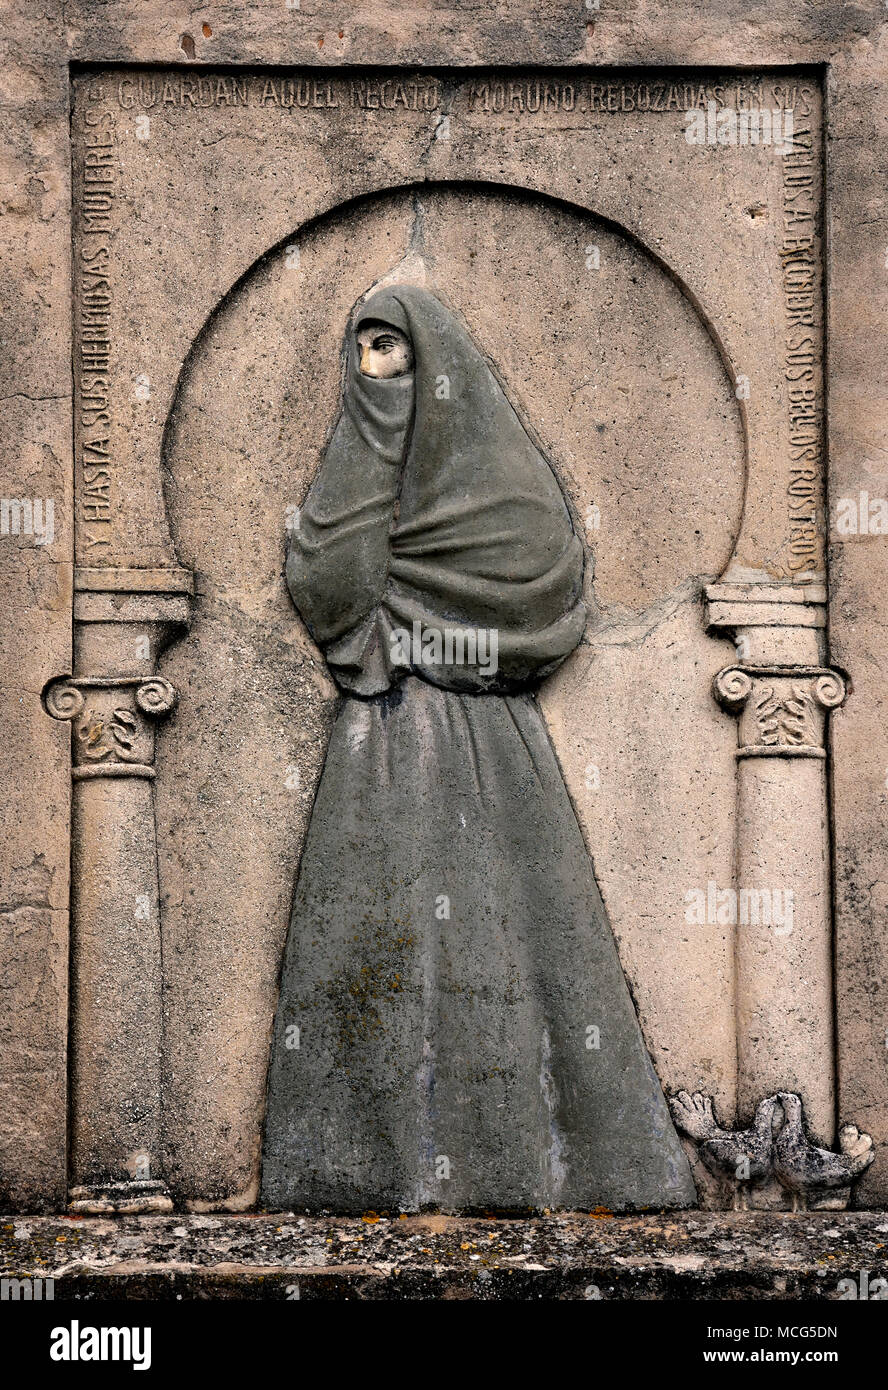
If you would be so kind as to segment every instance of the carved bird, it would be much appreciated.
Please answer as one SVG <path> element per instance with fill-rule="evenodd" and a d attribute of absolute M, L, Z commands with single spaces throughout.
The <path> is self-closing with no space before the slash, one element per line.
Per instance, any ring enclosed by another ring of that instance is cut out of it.
<path fill-rule="evenodd" d="M 785 1122 L 775 1142 L 775 1173 L 782 1186 L 791 1193 L 793 1211 L 806 1210 L 809 1196 L 849 1186 L 869 1165 L 875 1157 L 872 1138 L 852 1125 L 844 1125 L 839 1134 L 840 1154 L 810 1144 L 804 1132 L 802 1122 L 803 1109 L 800 1097 L 792 1093 L 779 1093 L 779 1100 L 785 1114 Z"/>
<path fill-rule="evenodd" d="M 765 1098 L 757 1108 L 752 1128 L 738 1131 L 723 1130 L 716 1122 L 711 1098 L 696 1093 L 692 1096 L 683 1091 L 669 1101 L 672 1115 L 677 1127 L 698 1142 L 698 1152 L 705 1165 L 716 1177 L 729 1180 L 733 1187 L 733 1205 L 736 1210 L 747 1210 L 749 1189 L 767 1179 L 773 1171 L 773 1120 L 779 1104 L 776 1096 Z"/>

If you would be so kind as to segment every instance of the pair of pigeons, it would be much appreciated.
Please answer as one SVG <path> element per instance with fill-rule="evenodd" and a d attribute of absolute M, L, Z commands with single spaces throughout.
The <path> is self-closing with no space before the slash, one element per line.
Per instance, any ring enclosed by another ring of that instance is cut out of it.
<path fill-rule="evenodd" d="M 734 1207 L 745 1210 L 749 1190 L 774 1176 L 791 1195 L 793 1211 L 806 1209 L 809 1197 L 823 1195 L 833 1190 L 849 1187 L 875 1158 L 872 1138 L 850 1123 L 839 1131 L 839 1154 L 810 1144 L 803 1129 L 803 1106 L 799 1095 L 782 1091 L 763 1100 L 757 1108 L 752 1128 L 736 1131 L 722 1129 L 715 1119 L 711 1097 L 681 1091 L 668 1102 L 677 1129 L 696 1141 L 702 1161 L 713 1175 L 734 1183 Z M 775 1119 L 782 1110 L 783 1123 L 775 1134 Z"/>

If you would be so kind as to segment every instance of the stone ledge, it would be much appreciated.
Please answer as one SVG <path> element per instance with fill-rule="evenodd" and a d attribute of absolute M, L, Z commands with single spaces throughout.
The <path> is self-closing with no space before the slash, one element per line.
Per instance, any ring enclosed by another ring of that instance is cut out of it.
<path fill-rule="evenodd" d="M 216 1215 L 101 1217 L 0 1217 L 0 1273 L 6 1278 L 54 1279 L 54 1299 L 355 1299 L 386 1300 L 460 1298 L 498 1301 L 515 1299 L 838 1300 L 840 1279 L 888 1278 L 888 1212 L 803 1213 L 696 1213 L 621 1217 L 575 1214 L 523 1219 L 444 1217 L 372 1218 Z"/>

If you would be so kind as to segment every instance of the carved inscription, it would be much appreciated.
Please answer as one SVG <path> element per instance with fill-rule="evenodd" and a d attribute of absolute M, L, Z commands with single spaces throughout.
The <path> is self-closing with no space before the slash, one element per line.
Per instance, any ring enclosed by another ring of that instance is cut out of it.
<path fill-rule="evenodd" d="M 130 190 L 139 185 L 142 154 L 175 162 L 195 131 L 207 126 L 255 140 L 280 140 L 281 122 L 291 122 L 300 157 L 332 134 L 353 145 L 356 164 L 392 136 L 392 126 L 415 138 L 404 147 L 405 167 L 424 172 L 433 154 L 442 170 L 470 167 L 477 176 L 498 165 L 493 145 L 504 136 L 517 146 L 535 131 L 574 154 L 573 137 L 592 131 L 629 162 L 627 138 L 644 129 L 673 170 L 678 203 L 689 159 L 697 162 L 692 181 L 706 161 L 734 170 L 734 143 L 738 162 L 764 174 L 739 212 L 761 219 L 772 270 L 767 287 L 768 314 L 783 313 L 783 334 L 768 350 L 767 386 L 748 407 L 750 458 L 768 458 L 774 497 L 764 559 L 771 576 L 803 584 L 823 576 L 823 444 L 820 95 L 815 77 L 804 69 L 784 78 L 711 69 L 689 72 L 476 69 L 453 71 L 273 69 L 248 71 L 198 69 L 156 70 L 128 67 L 77 77 L 73 135 L 76 211 L 75 222 L 78 558 L 82 564 L 110 562 L 123 530 L 127 528 L 126 490 L 117 488 L 115 451 L 132 443 L 123 418 L 116 435 L 114 383 L 124 410 L 132 388 L 120 378 L 129 343 L 114 341 L 132 330 L 126 311 L 131 289 L 115 259 L 127 264 L 131 230 L 123 214 L 135 211 Z M 704 222 L 690 199 L 669 234 L 692 240 Z M 779 148 L 763 136 L 784 113 L 791 133 Z M 701 151 L 686 137 L 693 122 L 706 130 Z M 745 380 L 742 342 L 736 354 L 738 400 Z M 757 113 L 769 119 L 760 127 L 745 119 Z M 582 195 L 591 209 L 595 194 L 592 187 Z"/>
<path fill-rule="evenodd" d="M 116 218 L 117 157 L 113 111 L 103 102 L 103 86 L 93 82 L 86 89 L 80 137 L 74 141 L 75 176 L 79 193 L 79 234 L 75 254 L 75 361 L 78 461 L 79 469 L 78 508 L 81 527 L 80 552 L 99 560 L 112 544 L 112 413 L 111 409 L 113 272 L 112 249 Z"/>
<path fill-rule="evenodd" d="M 585 78 L 527 77 L 506 80 L 496 76 L 452 84 L 426 75 L 401 75 L 354 78 L 322 78 L 303 72 L 284 75 L 170 74 L 164 76 L 142 73 L 123 76 L 116 82 L 117 105 L 126 110 L 268 107 L 317 112 L 346 110 L 432 112 L 444 105 L 446 91 L 448 110 L 495 115 L 540 115 L 570 112 L 613 114 L 631 112 L 674 113 L 714 106 L 740 111 L 752 108 L 792 109 L 797 120 L 811 114 L 815 88 L 809 85 L 754 82 L 600 82 Z"/>
<path fill-rule="evenodd" d="M 284 109 L 320 111 L 338 111 L 344 108 L 375 110 L 433 111 L 439 104 L 441 87 L 439 81 L 427 77 L 338 80 L 319 79 L 310 75 L 271 77 L 193 76 L 185 74 L 163 77 L 141 75 L 121 78 L 116 86 L 119 107 L 127 110 L 171 107 L 180 109 L 240 107 L 279 107 Z"/>
<path fill-rule="evenodd" d="M 822 385 L 820 356 L 821 298 L 817 237 L 819 209 L 819 164 L 811 126 L 796 121 L 791 150 L 782 156 L 783 185 L 781 262 L 785 325 L 784 377 L 787 382 L 790 478 L 787 488 L 789 521 L 789 570 L 794 574 L 817 571 L 821 566 Z"/>
<path fill-rule="evenodd" d="M 589 111 L 615 114 L 621 112 L 677 112 L 695 109 L 707 110 L 710 102 L 720 109 L 728 107 L 738 110 L 765 105 L 766 100 L 781 109 L 791 107 L 797 100 L 808 114 L 813 88 L 775 86 L 767 95 L 764 86 L 660 82 L 606 83 L 582 80 L 577 83 L 531 79 L 515 81 L 483 81 L 470 84 L 468 101 L 469 109 L 495 113 L 536 113 L 542 111 Z"/>

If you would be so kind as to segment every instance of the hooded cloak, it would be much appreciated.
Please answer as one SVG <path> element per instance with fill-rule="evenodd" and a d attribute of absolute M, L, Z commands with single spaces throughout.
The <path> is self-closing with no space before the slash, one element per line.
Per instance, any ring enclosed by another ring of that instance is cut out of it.
<path fill-rule="evenodd" d="M 283 964 L 271 1054 L 262 1173 L 262 1200 L 273 1208 L 504 1210 L 607 1205 L 614 1210 L 693 1203 L 694 1185 L 639 1029 L 592 866 L 533 690 L 576 646 L 584 632 L 583 553 L 554 474 L 466 330 L 432 294 L 403 285 L 375 294 L 355 315 L 348 341 L 343 407 L 291 542 L 286 573 L 292 596 L 343 693 L 305 841 Z M 378 380 L 361 374 L 355 332 L 370 322 L 398 327 L 413 343 L 413 370 L 399 377 Z"/>
<path fill-rule="evenodd" d="M 541 680 L 580 642 L 586 620 L 582 598 L 583 552 L 552 470 L 524 429 L 492 371 L 461 325 L 434 297 L 421 289 L 403 286 L 378 293 L 356 316 L 354 330 L 370 322 L 384 322 L 403 330 L 414 346 L 414 370 L 406 376 L 382 381 L 362 375 L 354 335 L 349 346 L 344 409 L 303 510 L 288 562 L 288 578 L 294 599 L 342 688 L 366 695 L 380 693 L 410 670 L 450 689 L 507 691 Z M 407 664 L 392 656 L 392 629 L 413 629 L 414 622 L 433 632 L 496 630 L 498 671 L 485 677 L 475 668 L 432 660 Z"/>

